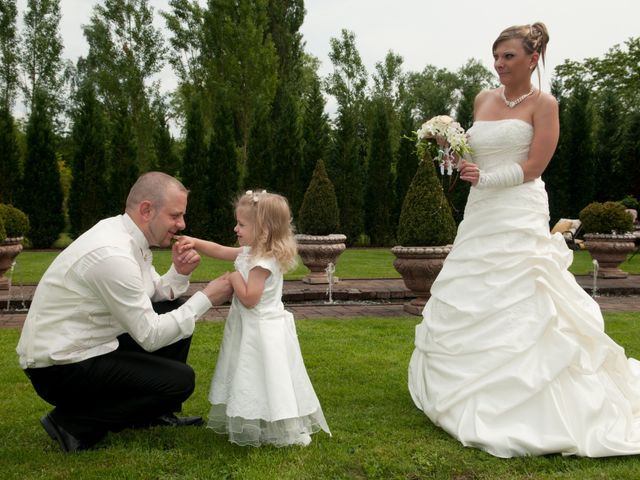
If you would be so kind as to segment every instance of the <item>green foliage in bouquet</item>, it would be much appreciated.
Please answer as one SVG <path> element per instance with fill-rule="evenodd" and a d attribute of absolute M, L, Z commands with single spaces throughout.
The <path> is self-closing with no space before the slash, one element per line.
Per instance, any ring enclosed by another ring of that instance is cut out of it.
<path fill-rule="evenodd" d="M 593 202 L 587 205 L 579 214 L 580 219 L 585 233 L 595 233 L 610 234 L 614 232 L 620 234 L 631 231 L 633 227 L 631 215 L 625 211 L 625 206 L 618 202 L 609 201 L 603 203 L 597 202 Z"/>
<path fill-rule="evenodd" d="M 0 204 L 0 220 L 4 227 L 6 238 L 24 237 L 29 230 L 30 225 L 28 216 L 21 210 L 9 204 Z"/>
<path fill-rule="evenodd" d="M 316 164 L 310 183 L 304 195 L 303 201 L 299 213 L 297 223 L 297 229 L 299 233 L 311 235 L 328 235 L 337 232 L 339 224 L 339 212 L 336 194 L 334 187 L 327 174 L 323 160 L 321 158 Z"/>
<path fill-rule="evenodd" d="M 419 165 L 404 199 L 400 215 L 398 229 L 398 241 L 401 246 L 438 246 L 451 244 L 455 238 L 456 230 L 456 224 L 448 201 L 445 196 L 440 182 L 436 174 L 434 163 L 427 154 Z"/>

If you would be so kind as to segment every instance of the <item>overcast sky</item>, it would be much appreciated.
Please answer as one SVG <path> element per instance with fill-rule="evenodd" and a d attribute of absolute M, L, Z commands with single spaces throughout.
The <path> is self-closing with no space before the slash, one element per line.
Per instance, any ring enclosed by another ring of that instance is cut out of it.
<path fill-rule="evenodd" d="M 469 58 L 476 58 L 492 71 L 491 45 L 502 29 L 512 25 L 542 21 L 547 25 L 551 39 L 548 47 L 546 74 L 543 70 L 543 89 L 548 90 L 548 82 L 555 66 L 567 59 L 582 60 L 587 57 L 601 57 L 616 44 L 622 44 L 631 37 L 640 37 L 640 0 L 609 0 L 603 1 L 567 0 L 305 0 L 305 7 L 307 11 L 302 29 L 307 51 L 319 58 L 322 63 L 320 74 L 325 75 L 332 69 L 328 54 L 330 37 L 339 37 L 342 28 L 355 32 L 357 47 L 369 74 L 373 73 L 375 63 L 382 61 L 390 49 L 404 58 L 404 71 L 420 71 L 428 64 L 454 71 L 464 65 Z M 64 57 L 75 61 L 79 55 L 86 55 L 87 48 L 81 26 L 88 23 L 93 6 L 101 2 L 97 0 L 61 0 L 62 19 L 60 27 L 65 46 Z M 159 15 L 159 11 L 168 9 L 168 0 L 148 0 L 156 14 L 156 24 L 164 28 L 164 21 Z M 171 90 L 176 84 L 167 68 L 163 82 L 163 90 Z M 18 0 L 20 27 L 26 0 Z M 204 5 L 207 0 L 198 0 Z"/>

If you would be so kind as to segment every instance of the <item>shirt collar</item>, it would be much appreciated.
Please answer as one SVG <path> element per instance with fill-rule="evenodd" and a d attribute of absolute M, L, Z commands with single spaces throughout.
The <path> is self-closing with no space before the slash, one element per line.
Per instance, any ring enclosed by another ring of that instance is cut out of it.
<path fill-rule="evenodd" d="M 149 250 L 149 244 L 146 238 L 143 233 L 127 213 L 122 214 L 122 220 L 124 225 L 126 229 L 131 235 L 134 241 L 135 245 L 139 247 L 143 253 Z"/>

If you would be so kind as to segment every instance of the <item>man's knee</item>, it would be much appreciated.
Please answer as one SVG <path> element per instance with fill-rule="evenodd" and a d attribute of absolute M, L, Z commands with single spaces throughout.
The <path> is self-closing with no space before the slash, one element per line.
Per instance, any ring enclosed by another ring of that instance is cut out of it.
<path fill-rule="evenodd" d="M 172 375 L 173 383 L 175 389 L 178 396 L 184 396 L 184 399 L 188 398 L 193 392 L 195 388 L 195 371 L 187 364 L 180 363 L 175 366 L 175 370 Z"/>

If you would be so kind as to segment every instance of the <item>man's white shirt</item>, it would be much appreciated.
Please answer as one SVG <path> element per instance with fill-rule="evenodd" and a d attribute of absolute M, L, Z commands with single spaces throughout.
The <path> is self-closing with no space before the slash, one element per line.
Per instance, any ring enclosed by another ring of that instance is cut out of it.
<path fill-rule="evenodd" d="M 113 351 L 118 347 L 117 336 L 126 332 L 146 350 L 153 351 L 192 335 L 197 320 L 212 306 L 206 294 L 198 291 L 179 308 L 160 316 L 153 311 L 152 302 L 175 299 L 187 291 L 190 277 L 178 273 L 172 264 L 168 272 L 161 277 L 151 263 L 152 257 L 148 243 L 142 232 L 128 215 L 124 214 L 103 220 L 79 237 L 56 258 L 39 282 L 23 327 L 17 349 L 21 368 L 36 368 L 77 362 Z"/>

